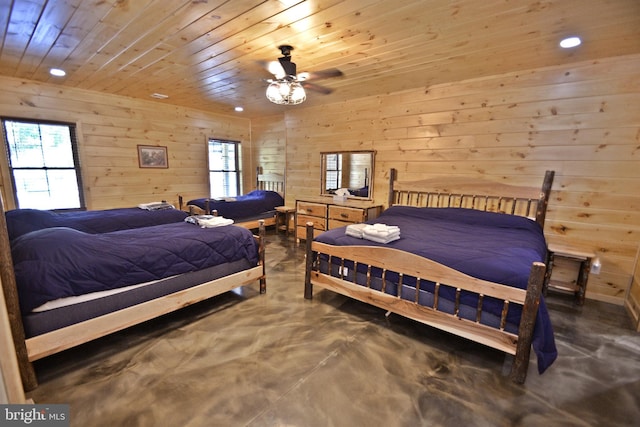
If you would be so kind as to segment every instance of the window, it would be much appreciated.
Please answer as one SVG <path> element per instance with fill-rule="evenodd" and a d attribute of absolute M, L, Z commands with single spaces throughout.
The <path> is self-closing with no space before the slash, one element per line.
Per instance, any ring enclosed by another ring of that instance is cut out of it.
<path fill-rule="evenodd" d="M 210 197 L 225 197 L 240 195 L 240 170 L 239 166 L 240 152 L 240 142 L 210 139 L 208 143 L 209 179 L 210 189 Z"/>
<path fill-rule="evenodd" d="M 342 155 L 336 153 L 326 154 L 326 188 L 323 190 L 334 190 L 340 188 L 342 184 Z"/>
<path fill-rule="evenodd" d="M 78 162 L 75 126 L 71 124 L 22 120 L 3 119 L 3 128 L 10 172 L 15 200 L 18 208 L 57 209 L 73 209 L 84 208 L 84 199 L 81 191 L 82 187 Z"/>

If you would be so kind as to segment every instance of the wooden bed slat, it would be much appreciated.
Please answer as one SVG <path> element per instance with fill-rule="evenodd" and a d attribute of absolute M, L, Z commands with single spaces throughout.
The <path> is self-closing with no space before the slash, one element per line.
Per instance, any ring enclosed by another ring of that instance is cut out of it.
<path fill-rule="evenodd" d="M 330 258 L 327 262 L 331 263 L 333 258 L 338 258 L 351 261 L 357 259 L 359 263 L 374 266 L 382 269 L 383 284 L 388 271 L 413 277 L 418 277 L 452 287 L 459 287 L 463 290 L 475 293 L 479 293 L 502 300 L 508 300 L 518 304 L 524 304 L 526 291 L 522 289 L 501 285 L 470 276 L 426 258 L 392 248 L 375 246 L 333 246 L 313 241 L 312 249 L 319 254 L 328 254 Z"/>
<path fill-rule="evenodd" d="M 417 321 L 494 348 L 515 356 L 518 337 L 514 334 L 509 334 L 494 328 L 473 322 L 465 321 L 451 315 L 416 304 L 411 301 L 406 300 L 355 284 L 343 282 L 336 278 L 313 271 L 310 278 L 313 284 L 332 291 L 341 294 Z"/>
<path fill-rule="evenodd" d="M 479 293 L 478 300 L 476 315 L 476 323 L 480 323 L 482 314 L 482 310 L 484 295 Z"/>

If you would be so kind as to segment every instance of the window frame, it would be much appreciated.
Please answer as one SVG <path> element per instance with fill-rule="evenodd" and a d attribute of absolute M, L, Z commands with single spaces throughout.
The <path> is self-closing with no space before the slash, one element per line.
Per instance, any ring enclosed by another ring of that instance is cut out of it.
<path fill-rule="evenodd" d="M 217 138 L 211 137 L 206 140 L 206 148 L 208 168 L 208 175 L 209 197 L 214 197 L 221 196 L 230 197 L 237 196 L 242 194 L 242 179 L 241 156 L 241 142 L 239 141 Z M 210 146 L 212 142 L 215 143 L 234 145 L 234 159 L 235 169 L 212 169 L 210 158 Z M 211 174 L 216 172 L 225 173 L 235 173 L 235 183 L 237 190 L 237 194 L 227 194 L 223 195 L 217 194 L 213 194 L 212 187 Z"/>
<path fill-rule="evenodd" d="M 343 169 L 342 164 L 342 153 L 326 153 L 324 158 L 325 162 L 325 184 L 322 192 L 324 193 L 328 190 L 341 188 L 342 184 L 342 173 Z M 331 180 L 333 186 L 329 185 Z M 335 162 L 335 169 L 332 167 Z M 335 180 L 333 179 L 335 176 Z"/>
<path fill-rule="evenodd" d="M 79 126 L 75 123 L 53 120 L 47 120 L 2 116 L 0 122 L 4 149 L 3 151 L 7 167 L 7 176 L 10 182 L 14 206 L 20 208 L 14 170 L 39 170 L 43 171 L 54 170 L 74 170 L 75 172 L 78 191 L 79 207 L 75 207 L 47 209 L 53 211 L 75 211 L 86 210 L 86 202 L 82 180 L 82 169 L 80 163 L 79 147 L 77 131 Z M 11 152 L 9 146 L 9 142 L 5 124 L 7 122 L 14 122 L 39 125 L 45 125 L 66 126 L 69 131 L 73 163 L 74 167 L 13 167 L 11 160 Z"/>

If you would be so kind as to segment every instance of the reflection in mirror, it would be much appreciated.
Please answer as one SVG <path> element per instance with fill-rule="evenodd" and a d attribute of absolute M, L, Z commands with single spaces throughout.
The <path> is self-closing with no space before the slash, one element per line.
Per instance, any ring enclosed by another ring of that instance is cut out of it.
<path fill-rule="evenodd" d="M 373 195 L 373 179 L 374 151 L 351 151 L 349 152 L 330 152 L 321 153 L 322 159 L 322 181 L 321 194 L 326 195 L 334 195 L 339 189 L 346 189 L 349 193 L 348 197 L 354 197 L 371 199 Z"/>

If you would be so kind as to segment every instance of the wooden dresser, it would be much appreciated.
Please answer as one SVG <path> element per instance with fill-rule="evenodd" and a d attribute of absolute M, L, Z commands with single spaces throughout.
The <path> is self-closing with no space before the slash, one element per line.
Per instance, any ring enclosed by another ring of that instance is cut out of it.
<path fill-rule="evenodd" d="M 296 205 L 295 224 L 296 222 L 296 239 L 306 239 L 306 231 L 305 227 L 307 222 L 312 222 L 314 225 L 314 236 L 315 236 L 327 230 L 365 221 L 376 218 L 382 211 L 382 205 L 375 205 L 372 201 L 352 200 L 336 203 L 330 198 L 319 199 L 297 200 Z"/>

